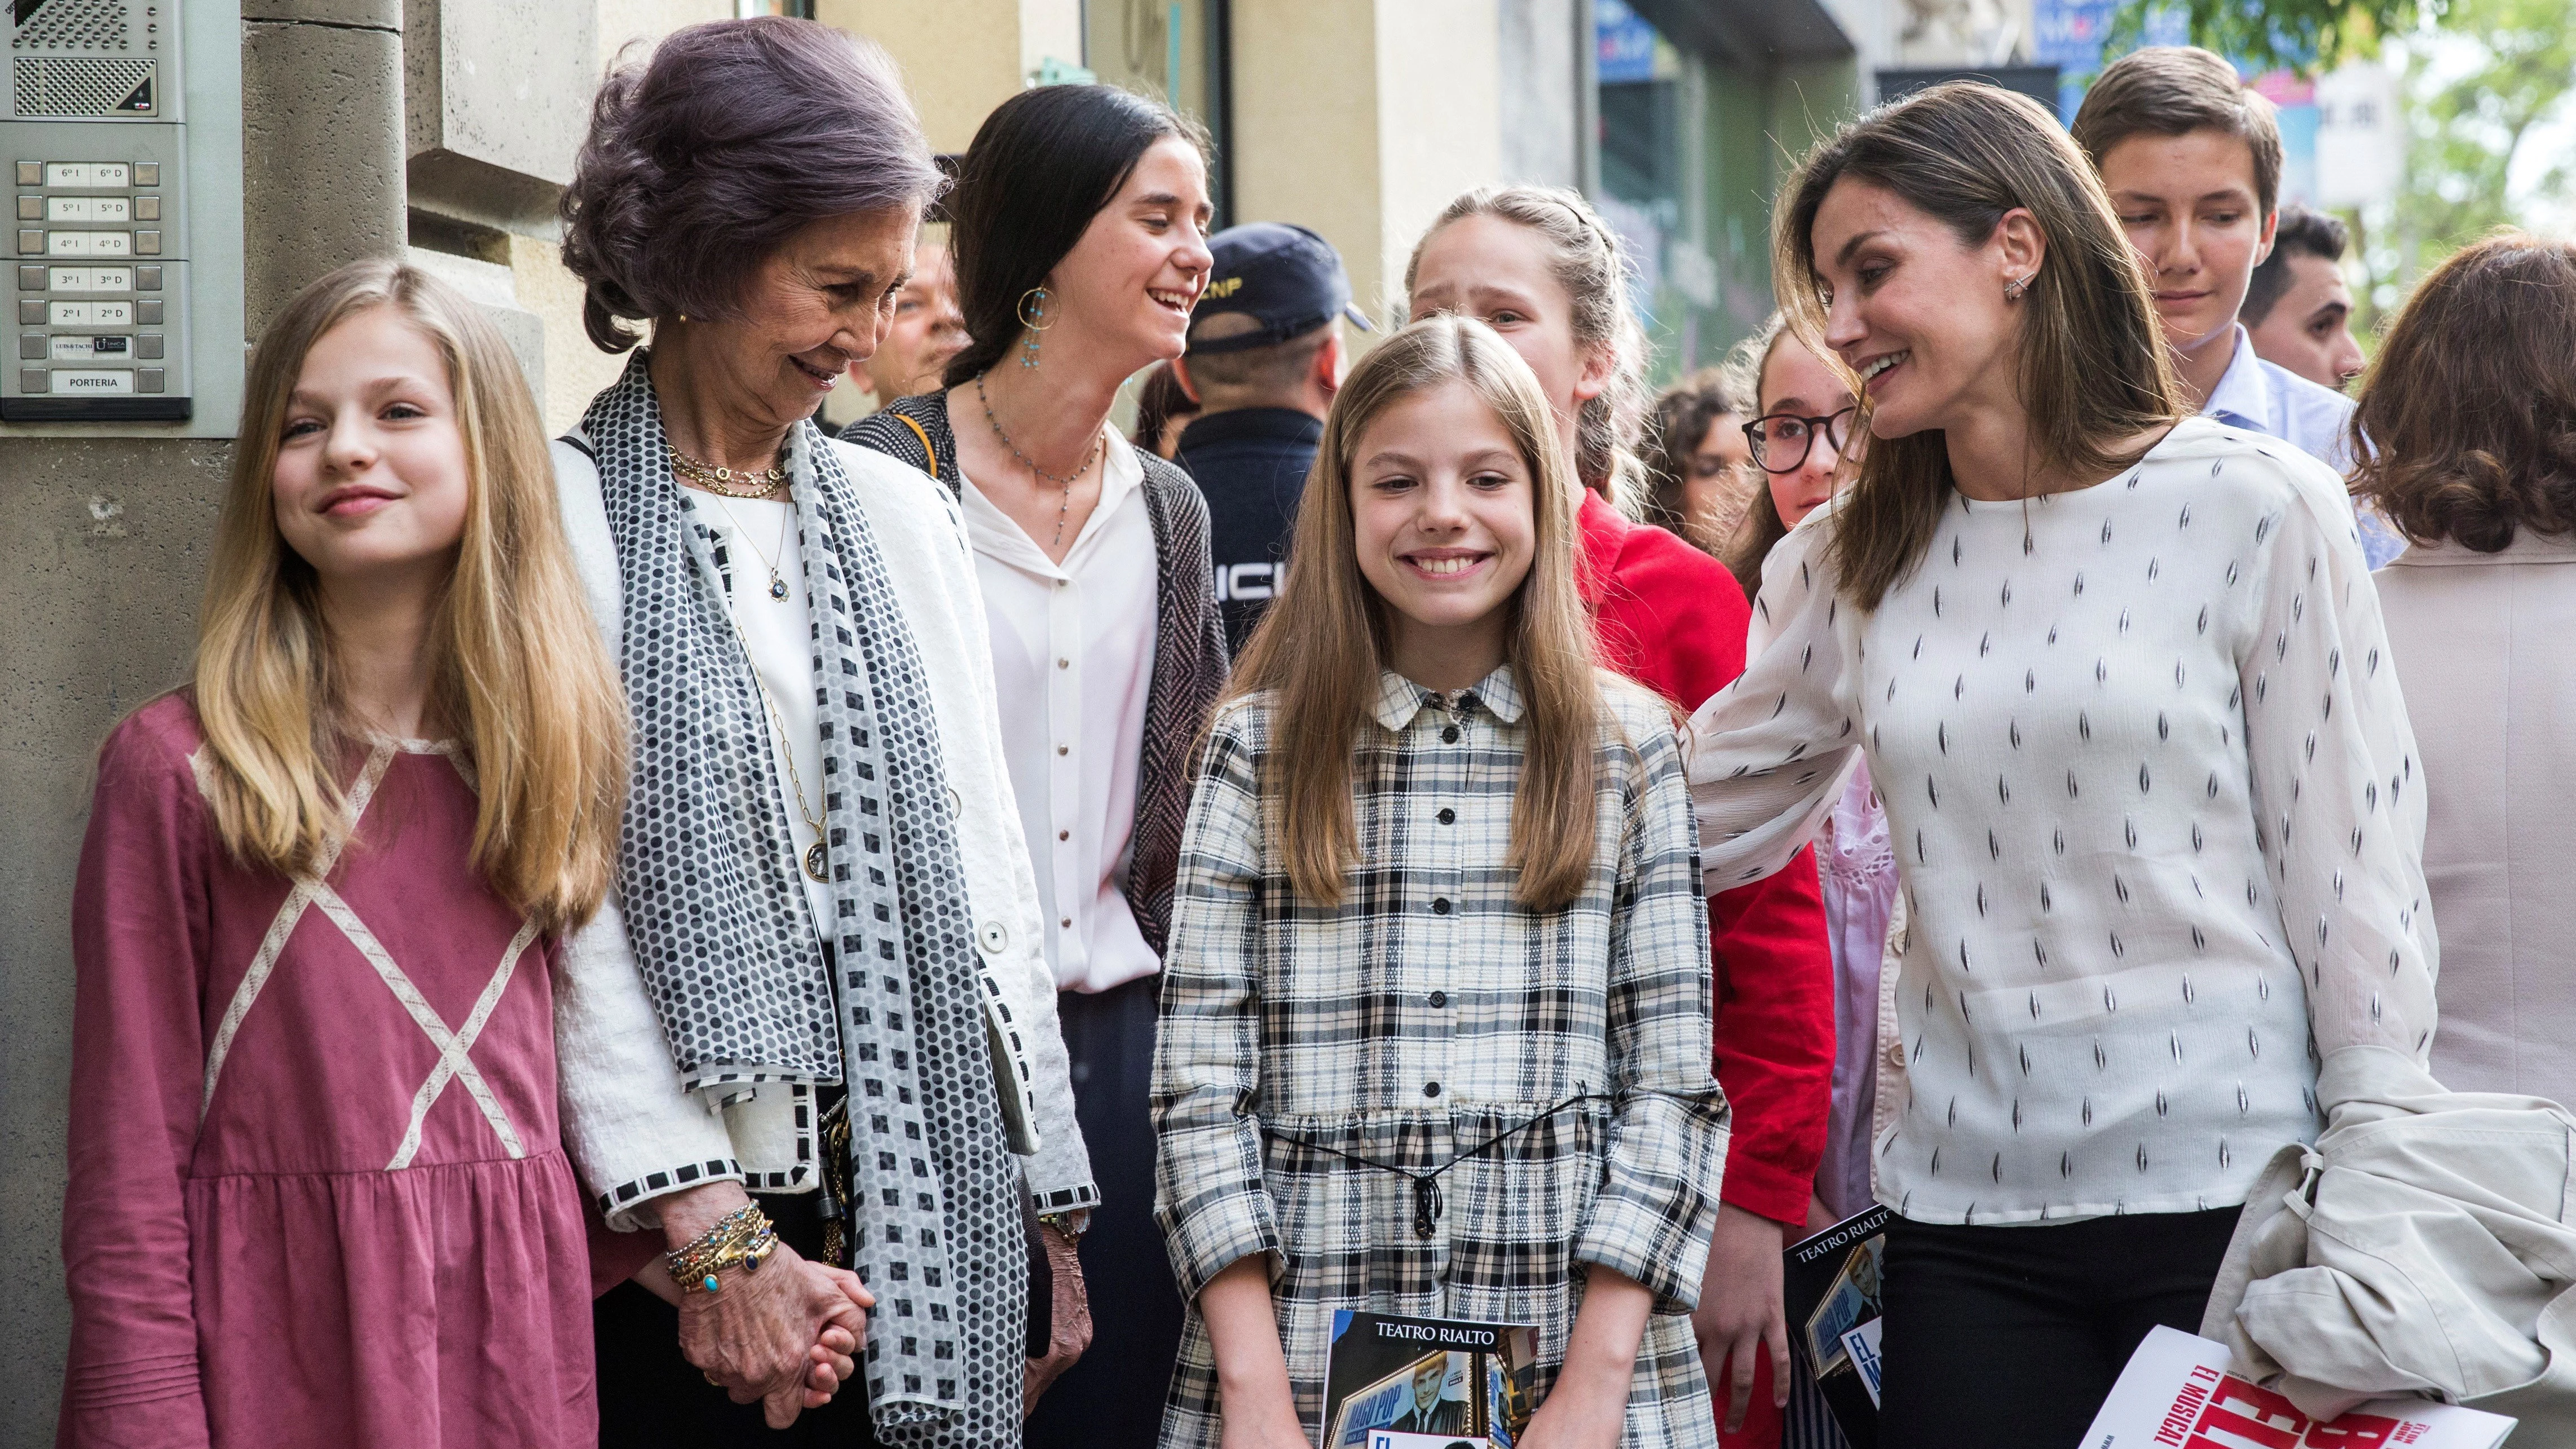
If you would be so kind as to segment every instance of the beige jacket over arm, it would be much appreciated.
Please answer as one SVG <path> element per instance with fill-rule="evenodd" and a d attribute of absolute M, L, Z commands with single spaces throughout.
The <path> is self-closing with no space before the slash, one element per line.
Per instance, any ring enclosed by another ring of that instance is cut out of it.
<path fill-rule="evenodd" d="M 2503 551 L 2486 555 L 2451 544 L 2412 547 L 2376 575 L 2391 648 L 2418 743 L 2428 812 L 2423 863 L 2444 950 L 2437 988 L 2441 1023 L 2433 1045 L 2433 1073 L 2454 1091 L 2505 1092 L 2576 1103 L 2576 539 L 2523 532 Z"/>

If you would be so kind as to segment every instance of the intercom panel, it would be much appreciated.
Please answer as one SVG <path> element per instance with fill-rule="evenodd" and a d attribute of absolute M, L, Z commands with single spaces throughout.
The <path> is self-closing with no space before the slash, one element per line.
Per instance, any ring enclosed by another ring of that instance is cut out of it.
<path fill-rule="evenodd" d="M 200 349 L 195 284 L 202 230 L 191 193 L 199 175 L 225 175 L 238 190 L 238 117 L 218 128 L 233 139 L 230 167 L 191 166 L 190 145 L 221 139 L 191 133 L 184 8 L 203 11 L 209 31 L 230 7 L 161 0 L 7 0 L 11 25 L 7 106 L 0 118 L 0 164 L 9 165 L 14 207 L 8 280 L 15 353 L 0 373 L 0 423 L 187 423 L 199 398 L 201 356 L 227 357 L 220 348 Z M 235 228 L 225 258 L 238 272 L 238 194 L 218 210 Z"/>

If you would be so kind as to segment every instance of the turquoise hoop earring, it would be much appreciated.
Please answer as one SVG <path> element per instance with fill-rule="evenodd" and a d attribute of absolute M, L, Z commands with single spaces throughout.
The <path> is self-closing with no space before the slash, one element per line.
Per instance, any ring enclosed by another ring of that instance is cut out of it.
<path fill-rule="evenodd" d="M 1040 334 L 1053 324 L 1046 320 L 1045 306 L 1051 295 L 1044 286 L 1030 288 L 1018 301 L 1017 315 L 1026 332 L 1021 344 L 1022 350 L 1021 366 L 1033 369 L 1039 365 L 1041 342 Z"/>

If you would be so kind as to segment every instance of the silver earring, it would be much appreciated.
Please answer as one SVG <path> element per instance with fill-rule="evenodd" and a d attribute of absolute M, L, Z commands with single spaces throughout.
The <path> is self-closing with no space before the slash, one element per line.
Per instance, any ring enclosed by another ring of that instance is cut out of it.
<path fill-rule="evenodd" d="M 2029 277 L 2021 277 L 2006 281 L 2003 290 L 2007 302 L 2018 302 L 2026 291 L 2029 281 Z"/>

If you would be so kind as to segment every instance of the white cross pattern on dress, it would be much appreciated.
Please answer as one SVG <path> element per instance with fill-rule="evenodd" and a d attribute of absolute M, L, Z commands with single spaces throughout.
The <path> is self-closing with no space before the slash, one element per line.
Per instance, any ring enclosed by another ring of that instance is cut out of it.
<path fill-rule="evenodd" d="M 345 841 L 352 837 L 396 753 L 449 755 L 470 787 L 475 782 L 448 746 L 423 742 L 378 740 L 346 797 L 343 831 L 315 863 L 315 870 L 296 879 L 229 1004 L 209 1047 L 201 1108 L 210 1102 L 237 1031 L 272 973 L 285 944 L 309 908 L 317 905 L 371 966 L 439 1052 L 439 1059 L 415 1095 L 406 1130 L 386 1170 L 407 1168 L 419 1148 L 426 1115 L 452 1079 L 463 1083 L 511 1159 L 527 1156 L 521 1141 L 469 1054 L 511 980 L 517 961 L 538 935 L 534 922 L 522 923 L 460 1031 L 452 1031 L 355 912 L 326 881 Z M 189 760 L 202 792 L 212 795 L 202 749 Z"/>

